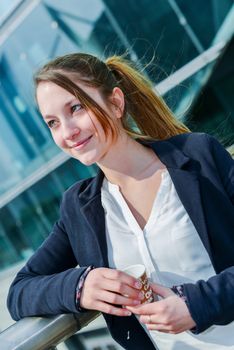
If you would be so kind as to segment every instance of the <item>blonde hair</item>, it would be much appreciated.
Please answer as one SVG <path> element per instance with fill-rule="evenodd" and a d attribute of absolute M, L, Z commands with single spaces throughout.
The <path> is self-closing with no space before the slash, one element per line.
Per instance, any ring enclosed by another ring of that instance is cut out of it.
<path fill-rule="evenodd" d="M 141 73 L 134 67 L 132 62 L 128 61 L 120 56 L 113 56 L 109 58 L 104 62 L 95 56 L 84 53 L 73 53 L 56 58 L 45 65 L 34 75 L 34 81 L 36 89 L 40 82 L 47 81 L 53 82 L 66 90 L 78 98 L 85 108 L 90 109 L 95 115 L 101 124 L 106 135 L 110 131 L 114 140 L 117 136 L 118 132 L 118 127 L 104 110 L 86 93 L 75 82 L 80 82 L 93 87 L 98 88 L 103 98 L 108 103 L 114 87 L 118 87 L 123 91 L 125 100 L 125 108 L 121 119 L 124 130 L 133 138 L 149 139 L 150 140 L 165 139 L 178 134 L 189 132 L 189 129 L 175 118 L 172 112 L 161 97 L 154 90 L 151 82 Z"/>

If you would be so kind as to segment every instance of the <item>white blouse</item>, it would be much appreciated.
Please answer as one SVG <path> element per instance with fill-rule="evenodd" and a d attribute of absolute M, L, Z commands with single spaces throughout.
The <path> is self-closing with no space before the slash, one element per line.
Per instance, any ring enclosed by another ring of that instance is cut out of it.
<path fill-rule="evenodd" d="M 105 212 L 106 232 L 109 267 L 121 269 L 133 264 L 145 264 L 147 274 L 151 281 L 169 287 L 179 284 L 188 283 L 193 283 L 200 279 L 206 280 L 215 274 L 208 254 L 193 224 L 179 198 L 169 174 L 166 169 L 162 172 L 161 183 L 153 204 L 149 219 L 142 231 L 140 227 L 128 206 L 117 185 L 112 184 L 104 177 L 101 191 L 102 205 Z M 188 331 L 176 335 L 147 330 L 145 326 L 141 324 L 155 345 L 156 350 L 183 350 L 194 349 L 215 350 L 234 349 L 234 322 L 224 326 L 213 326 L 199 335 L 195 335 Z"/>

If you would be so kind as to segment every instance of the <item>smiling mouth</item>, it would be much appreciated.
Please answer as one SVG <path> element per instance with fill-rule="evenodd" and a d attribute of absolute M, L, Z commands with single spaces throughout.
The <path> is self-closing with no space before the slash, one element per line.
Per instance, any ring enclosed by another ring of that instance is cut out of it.
<path fill-rule="evenodd" d="M 88 144 L 88 141 L 93 137 L 91 136 L 77 143 L 73 146 L 70 148 L 78 148 L 86 144 L 87 142 Z"/>

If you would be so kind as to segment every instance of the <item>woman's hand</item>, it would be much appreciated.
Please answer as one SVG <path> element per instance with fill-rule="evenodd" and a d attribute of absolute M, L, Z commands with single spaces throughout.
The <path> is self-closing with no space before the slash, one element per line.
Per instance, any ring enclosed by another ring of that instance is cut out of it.
<path fill-rule="evenodd" d="M 186 304 L 184 300 L 178 296 L 169 288 L 167 288 L 158 284 L 151 284 L 151 287 L 154 293 L 162 297 L 164 299 L 151 303 L 142 305 L 135 307 L 126 307 L 135 314 L 140 315 L 140 322 L 144 323 L 149 330 L 155 330 L 167 333 L 175 334 L 180 333 L 184 331 L 192 329 L 196 325 L 190 314 Z"/>
<path fill-rule="evenodd" d="M 144 297 L 140 291 L 141 285 L 139 281 L 123 272 L 118 270 L 107 268 L 95 268 L 89 272 L 85 280 L 80 299 L 80 306 L 86 309 L 97 310 L 102 312 L 119 316 L 130 316 L 131 312 L 128 310 L 118 306 L 134 306 L 139 305 Z"/>

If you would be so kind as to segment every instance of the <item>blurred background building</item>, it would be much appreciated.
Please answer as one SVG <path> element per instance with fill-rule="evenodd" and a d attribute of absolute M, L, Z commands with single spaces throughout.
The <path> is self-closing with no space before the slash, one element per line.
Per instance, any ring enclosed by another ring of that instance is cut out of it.
<path fill-rule="evenodd" d="M 6 295 L 9 284 L 18 269 L 48 235 L 53 224 L 59 216 L 59 204 L 63 191 L 77 180 L 95 175 L 96 170 L 95 166 L 86 167 L 63 153 L 53 144 L 49 131 L 39 114 L 34 100 L 32 78 L 33 72 L 49 59 L 66 53 L 80 51 L 99 55 L 103 59 L 112 54 L 122 54 L 127 52 L 127 57 L 139 63 L 146 75 L 152 79 L 156 88 L 165 99 L 177 116 L 193 131 L 207 132 L 217 137 L 226 148 L 234 143 L 234 64 L 234 8 L 232 0 L 117 0 L 0 0 L 0 7 L 0 173 L 0 311 L 2 316 L 0 322 L 0 331 L 13 322 L 7 312 L 5 304 Z M 81 336 L 67 342 L 64 348 L 72 349 L 72 341 L 75 345 L 79 341 L 86 344 L 84 349 L 115 349 L 119 348 L 109 338 L 102 321 L 98 321 Z"/>

